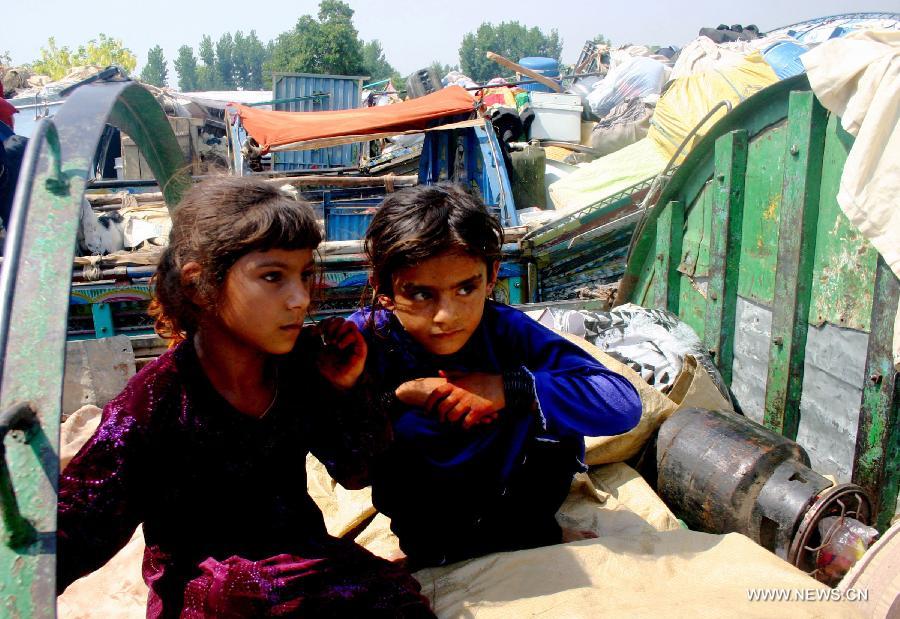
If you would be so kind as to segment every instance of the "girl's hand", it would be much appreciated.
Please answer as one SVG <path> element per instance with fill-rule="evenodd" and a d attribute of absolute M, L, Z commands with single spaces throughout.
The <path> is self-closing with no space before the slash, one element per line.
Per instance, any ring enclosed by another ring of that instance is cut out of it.
<path fill-rule="evenodd" d="M 425 404 L 426 409 L 438 415 L 442 421 L 459 422 L 466 429 L 495 421 L 499 411 L 505 407 L 505 394 L 501 375 L 481 373 L 452 373 L 441 371 L 440 376 L 446 380 L 446 384 L 435 386 Z"/>
<path fill-rule="evenodd" d="M 324 346 L 318 352 L 317 364 L 321 375 L 338 388 L 347 389 L 353 387 L 363 371 L 367 354 L 367 346 L 365 340 L 355 324 L 339 317 L 333 317 L 321 321 L 316 328 Z"/>
<path fill-rule="evenodd" d="M 430 377 L 411 380 L 403 383 L 395 390 L 396 397 L 404 404 L 418 408 L 426 408 L 426 403 L 434 390 L 438 387 L 447 383 L 446 378 Z"/>

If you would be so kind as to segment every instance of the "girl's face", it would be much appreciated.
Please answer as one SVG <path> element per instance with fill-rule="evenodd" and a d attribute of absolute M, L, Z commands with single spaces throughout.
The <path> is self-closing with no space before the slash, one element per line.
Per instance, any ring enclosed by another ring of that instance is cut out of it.
<path fill-rule="evenodd" d="M 460 251 L 449 251 L 431 258 L 415 266 L 400 269 L 392 275 L 393 299 L 383 295 L 382 304 L 393 312 L 407 332 L 432 354 L 441 355 L 453 354 L 463 347 L 479 325 L 482 317 L 486 298 L 491 293 L 496 282 L 499 263 L 489 272 L 483 259 L 473 257 Z"/>
<path fill-rule="evenodd" d="M 219 296 L 217 318 L 226 331 L 246 345 L 268 354 L 286 354 L 292 350 L 302 327 L 310 302 L 310 293 L 314 272 L 313 249 L 273 249 L 266 251 L 254 251 L 244 255 L 230 268 Z"/>

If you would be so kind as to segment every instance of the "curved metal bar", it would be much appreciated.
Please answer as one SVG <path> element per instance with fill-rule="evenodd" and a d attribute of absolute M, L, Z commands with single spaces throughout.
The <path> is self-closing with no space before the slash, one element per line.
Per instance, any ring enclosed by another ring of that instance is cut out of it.
<path fill-rule="evenodd" d="M 2 378 L 15 284 L 17 279 L 28 205 L 31 197 L 34 178 L 45 139 L 51 143 L 51 154 L 55 153 L 55 169 L 60 170 L 58 133 L 50 118 L 44 118 L 39 121 L 27 146 L 23 159 L 12 206 L 10 219 L 3 254 L 3 265 L 0 269 L 0 378 Z"/>
<path fill-rule="evenodd" d="M 56 488 L 59 470 L 59 430 L 72 259 L 84 190 L 91 173 L 93 158 L 107 122 L 118 126 L 135 140 L 155 174 L 171 210 L 190 181 L 183 156 L 161 107 L 147 90 L 128 80 L 97 81 L 74 90 L 51 122 L 44 123 L 44 138 L 35 140 L 27 152 L 26 168 L 18 180 L 22 195 L 17 194 L 8 247 L 12 252 L 3 263 L 5 282 L 3 302 L 8 304 L 0 324 L 0 333 L 7 334 L 0 387 L 0 411 L 22 402 L 30 402 L 39 422 L 29 445 L 10 441 L 5 448 L 11 479 L 15 481 L 15 495 L 23 517 L 32 523 L 36 533 L 32 542 L 16 548 L 0 547 L 0 573 L 5 574 L 0 593 L 0 606 L 14 616 L 51 617 L 55 615 L 55 572 Z M 52 125 L 56 128 L 58 155 L 52 152 L 54 143 Z"/>

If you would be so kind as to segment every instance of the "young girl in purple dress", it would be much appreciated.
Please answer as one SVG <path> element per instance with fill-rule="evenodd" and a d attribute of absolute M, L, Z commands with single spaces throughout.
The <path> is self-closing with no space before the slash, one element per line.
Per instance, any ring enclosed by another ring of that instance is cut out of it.
<path fill-rule="evenodd" d="M 338 319 L 323 321 L 314 329 L 304 328 L 314 274 L 314 251 L 321 239 L 312 211 L 264 182 L 221 177 L 191 188 L 175 212 L 169 245 L 163 253 L 155 280 L 159 330 L 182 341 L 140 371 L 104 410 L 100 426 L 61 475 L 59 495 L 57 590 L 106 563 L 127 541 L 137 525 L 142 523 L 146 542 L 142 574 L 149 588 L 147 617 L 234 617 L 304 615 L 405 617 L 432 616 L 416 582 L 405 571 L 350 542 L 328 536 L 321 513 L 306 491 L 305 460 L 310 450 L 346 488 L 358 488 L 368 482 L 370 461 L 388 446 L 392 432 L 379 397 L 370 397 L 364 367 L 368 347 L 354 324 Z"/>

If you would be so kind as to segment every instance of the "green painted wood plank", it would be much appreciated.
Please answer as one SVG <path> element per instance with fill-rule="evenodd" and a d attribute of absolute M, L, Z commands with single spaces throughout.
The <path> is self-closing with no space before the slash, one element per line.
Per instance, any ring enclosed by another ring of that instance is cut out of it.
<path fill-rule="evenodd" d="M 836 198 L 845 161 L 854 139 L 842 129 L 838 117 L 831 114 L 828 123 L 824 150 L 816 251 L 809 322 L 818 326 L 826 322 L 842 327 L 847 327 L 866 332 L 870 331 L 876 265 L 878 257 L 877 252 L 856 226 L 851 224 L 840 208 Z"/>
<path fill-rule="evenodd" d="M 801 399 L 813 263 L 815 251 L 824 140 L 827 119 L 825 111 L 811 92 L 791 92 L 789 107 L 787 151 L 784 168 L 783 196 L 779 226 L 778 252 L 773 307 L 773 315 L 764 411 L 764 425 L 792 439 L 796 438 L 799 421 L 799 407 Z"/>
<path fill-rule="evenodd" d="M 747 131 L 738 130 L 721 137 L 716 143 L 711 219 L 709 279 L 707 293 L 704 341 L 726 384 L 731 384 L 734 341 L 734 327 L 743 216 L 748 145 Z"/>
<path fill-rule="evenodd" d="M 712 180 L 710 179 L 691 209 L 686 212 L 686 221 L 682 243 L 681 260 L 678 266 L 678 271 L 682 275 L 679 279 L 678 301 L 679 315 L 697 334 L 702 342 L 705 332 L 706 302 L 705 289 L 709 272 L 709 241 L 711 226 L 712 196 Z"/>
<path fill-rule="evenodd" d="M 683 203 L 671 200 L 661 213 L 656 225 L 656 273 L 655 278 L 653 306 L 662 309 L 667 309 L 676 314 L 678 313 L 678 273 L 677 268 L 680 260 L 684 221 L 684 212 Z"/>
<path fill-rule="evenodd" d="M 877 268 L 866 369 L 859 418 L 852 480 L 870 492 L 875 501 L 878 527 L 882 532 L 889 526 L 900 487 L 900 465 L 897 454 L 900 431 L 898 424 L 898 386 L 897 374 L 893 366 L 892 344 L 893 340 L 893 326 L 900 297 L 900 283 L 883 259 L 879 258 Z"/>
<path fill-rule="evenodd" d="M 773 300 L 776 265 L 779 215 L 782 197 L 783 171 L 787 134 L 786 121 L 754 139 L 749 146 L 745 188 L 744 215 L 741 236 L 741 266 L 738 283 L 738 295 L 764 305 L 770 306 Z"/>

